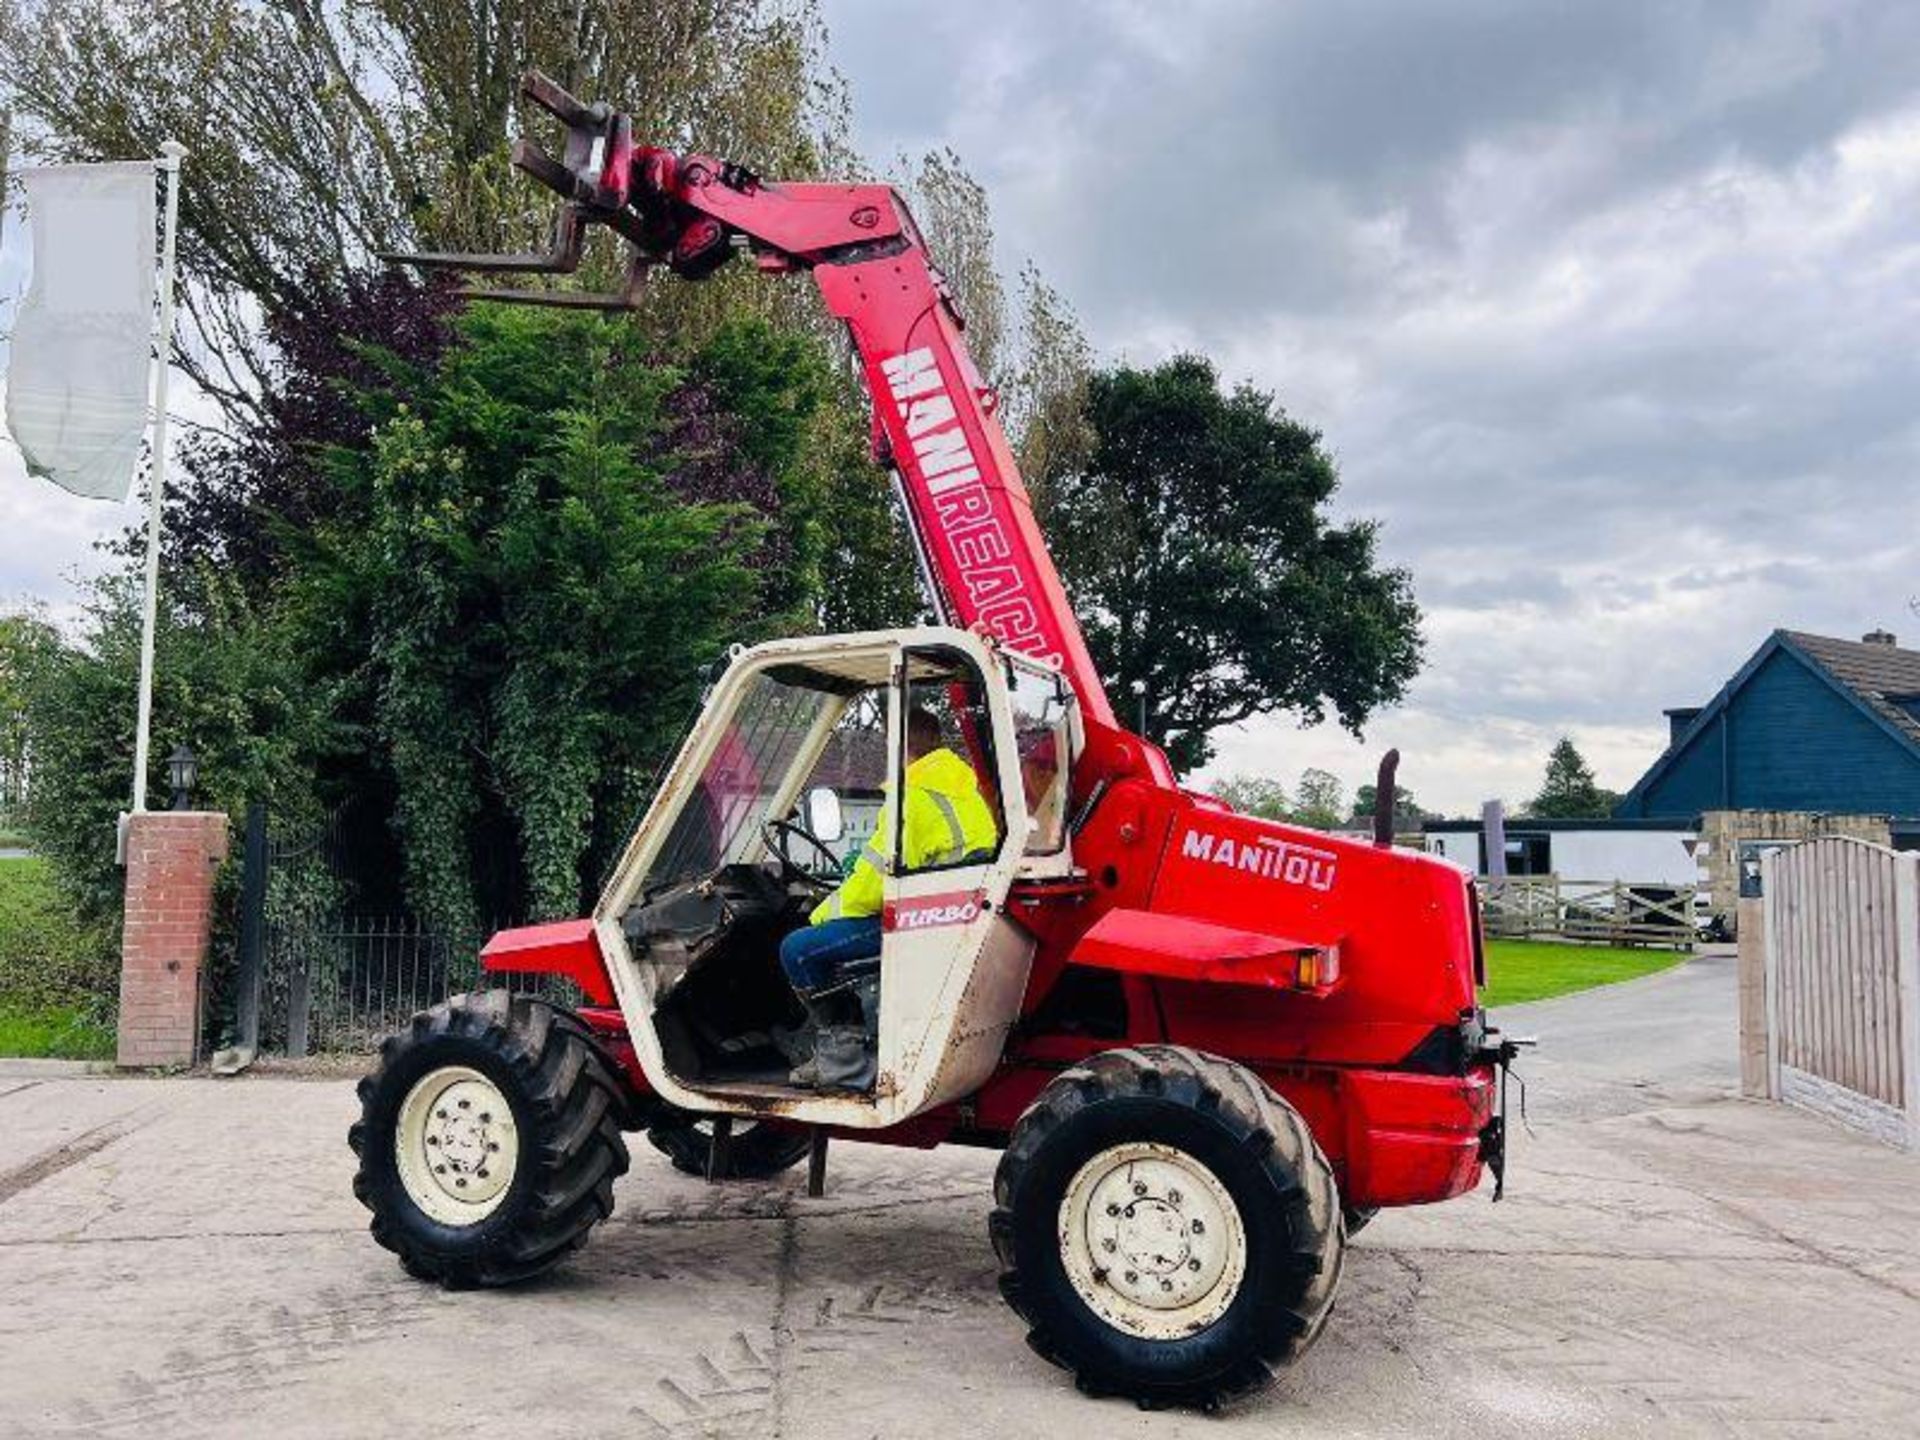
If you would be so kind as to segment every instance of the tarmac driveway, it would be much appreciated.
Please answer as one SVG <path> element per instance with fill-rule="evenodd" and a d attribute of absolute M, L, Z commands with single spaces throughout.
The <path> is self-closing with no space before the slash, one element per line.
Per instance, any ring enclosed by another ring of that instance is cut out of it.
<path fill-rule="evenodd" d="M 993 1156 L 836 1145 L 827 1198 L 811 1202 L 789 1182 L 711 1188 L 673 1173 L 641 1140 L 613 1217 L 569 1266 L 520 1292 L 447 1294 L 412 1282 L 369 1240 L 348 1188 L 351 1085 L 341 1081 L 72 1078 L 0 1065 L 0 1436 L 610 1436 L 1351 1435 L 1920 1434 L 1920 1162 L 1794 1112 L 1734 1099 L 1733 962 L 1714 957 L 1629 985 L 1505 1012 L 1508 1028 L 1541 1036 L 1543 1052 L 1526 1067 L 1533 1135 L 1516 1134 L 1509 1196 L 1384 1215 L 1354 1244 L 1339 1307 L 1321 1344 L 1280 1388 L 1218 1420 L 1087 1400 L 1029 1352 L 997 1293 L 984 1229 Z"/>

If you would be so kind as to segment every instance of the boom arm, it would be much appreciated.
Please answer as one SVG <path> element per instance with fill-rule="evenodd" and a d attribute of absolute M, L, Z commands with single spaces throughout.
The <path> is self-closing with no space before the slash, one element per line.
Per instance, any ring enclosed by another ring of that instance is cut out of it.
<path fill-rule="evenodd" d="M 513 162 L 563 196 L 551 251 L 544 255 L 488 256 L 442 254 L 396 257 L 414 263 L 458 268 L 569 273 L 579 266 L 585 226 L 605 223 L 633 246 L 625 291 L 598 297 L 558 291 L 471 290 L 477 297 L 610 308 L 632 307 L 647 269 L 660 263 L 686 278 L 703 278 L 743 250 L 767 273 L 810 272 L 830 310 L 847 325 L 873 400 L 875 457 L 893 467 L 934 605 L 944 623 L 983 627 L 1008 647 L 1057 664 L 1075 687 L 1089 726 L 1116 730 L 1115 717 L 1038 526 L 995 410 L 997 400 L 976 371 L 961 335 L 965 325 L 901 198 L 885 184 L 772 183 L 716 158 L 633 145 L 629 117 L 578 101 L 536 71 L 522 90 L 568 126 L 565 160 L 555 160 L 524 139 L 515 143 Z M 1146 765 L 1170 781 L 1163 758 L 1147 745 Z"/>

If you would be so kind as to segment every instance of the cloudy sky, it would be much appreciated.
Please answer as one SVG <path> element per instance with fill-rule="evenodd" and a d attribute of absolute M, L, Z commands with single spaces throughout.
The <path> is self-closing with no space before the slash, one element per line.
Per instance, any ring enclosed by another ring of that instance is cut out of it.
<path fill-rule="evenodd" d="M 951 144 L 988 186 L 1008 267 L 1029 256 L 1074 303 L 1102 357 L 1148 362 L 1188 347 L 1277 393 L 1290 410 L 1324 430 L 1343 467 L 1342 511 L 1381 518 L 1387 558 L 1411 568 L 1427 614 L 1428 664 L 1406 704 L 1375 719 L 1364 741 L 1269 721 L 1225 737 L 1216 770 L 1293 775 L 1318 764 L 1357 784 L 1389 744 L 1403 750 L 1402 779 L 1426 805 L 1464 812 L 1489 795 L 1525 799 L 1557 734 L 1572 733 L 1608 785 L 1627 787 L 1660 748 L 1663 706 L 1703 701 L 1776 625 L 1854 636 L 1878 624 L 1920 639 L 1913 566 L 1920 261 L 1920 5 L 1491 0 L 1413 3 L 1127 0 L 825 0 L 834 59 L 851 83 L 861 145 L 877 157 Z M 71 602 L 70 573 L 93 565 L 89 542 L 136 517 L 26 482 L 0 443 L 0 598 Z M 19 285 L 18 235 L 0 248 L 0 305 Z"/>
<path fill-rule="evenodd" d="M 987 185 L 1008 259 L 1031 256 L 1074 303 L 1102 357 L 1147 362 L 1188 347 L 1268 389 L 1325 433 L 1343 466 L 1342 510 L 1382 519 L 1386 556 L 1411 568 L 1427 615 L 1428 662 L 1406 705 L 1376 718 L 1364 741 L 1268 721 L 1226 737 L 1216 769 L 1293 775 L 1316 763 L 1357 784 L 1388 744 L 1403 750 L 1402 779 L 1423 803 L 1456 811 L 1531 794 L 1554 736 L 1571 732 L 1607 784 L 1626 789 L 1661 747 L 1663 707 L 1705 700 L 1775 626 L 1854 636 L 1876 625 L 1911 633 L 1920 399 L 1920 5 L 1514 0 L 1282 3 L 1271 0 L 974 0 L 966 5 L 827 0 L 833 57 L 851 83 L 860 142 L 874 155 L 951 143 Z"/>

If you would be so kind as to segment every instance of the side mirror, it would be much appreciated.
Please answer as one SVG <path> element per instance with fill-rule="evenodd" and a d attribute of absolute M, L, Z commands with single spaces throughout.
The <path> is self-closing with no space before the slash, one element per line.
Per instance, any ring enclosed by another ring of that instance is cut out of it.
<path fill-rule="evenodd" d="M 807 829 L 816 839 L 830 844 L 839 841 L 844 833 L 844 819 L 839 796 L 835 790 L 824 786 L 814 788 L 806 794 L 803 810 Z"/>

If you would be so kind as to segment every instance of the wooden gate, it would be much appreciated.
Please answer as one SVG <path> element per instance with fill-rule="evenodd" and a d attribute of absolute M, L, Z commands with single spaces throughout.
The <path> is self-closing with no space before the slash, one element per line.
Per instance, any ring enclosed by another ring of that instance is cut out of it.
<path fill-rule="evenodd" d="M 1920 857 L 1854 839 L 1830 836 L 1781 849 L 1763 857 L 1768 1063 L 1771 1095 L 1833 1116 L 1894 1144 L 1920 1147 Z"/>

